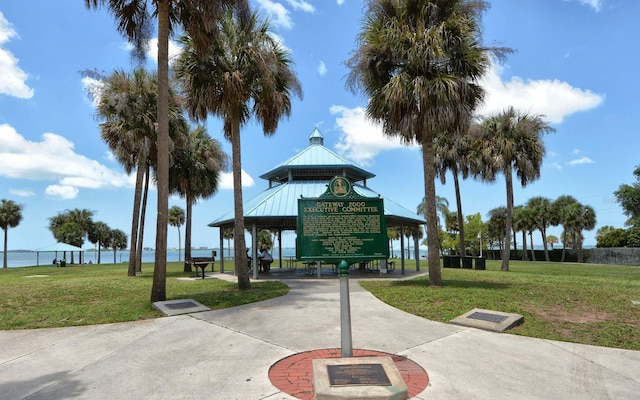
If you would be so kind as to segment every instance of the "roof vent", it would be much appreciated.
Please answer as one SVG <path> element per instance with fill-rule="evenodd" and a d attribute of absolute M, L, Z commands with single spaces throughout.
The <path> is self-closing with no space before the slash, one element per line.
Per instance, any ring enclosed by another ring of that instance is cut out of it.
<path fill-rule="evenodd" d="M 318 144 L 323 145 L 324 138 L 322 134 L 320 132 L 317 127 L 316 127 L 309 137 L 309 140 L 310 144 Z"/>

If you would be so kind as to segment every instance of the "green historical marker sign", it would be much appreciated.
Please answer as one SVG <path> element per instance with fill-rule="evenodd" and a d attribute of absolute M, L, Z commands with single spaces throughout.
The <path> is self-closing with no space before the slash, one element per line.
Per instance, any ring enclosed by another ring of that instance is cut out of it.
<path fill-rule="evenodd" d="M 300 260 L 319 261 L 335 264 L 345 261 L 350 264 L 376 259 L 387 259 L 389 255 L 388 241 L 384 211 L 383 199 L 364 197 L 353 191 L 350 181 L 343 177 L 335 177 L 330 181 L 327 191 L 318 198 L 302 198 L 298 200 L 297 236 L 296 243 L 296 257 Z"/>

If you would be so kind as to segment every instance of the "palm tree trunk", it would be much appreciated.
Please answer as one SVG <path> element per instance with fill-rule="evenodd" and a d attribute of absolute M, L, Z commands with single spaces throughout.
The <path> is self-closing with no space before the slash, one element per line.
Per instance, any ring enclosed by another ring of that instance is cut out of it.
<path fill-rule="evenodd" d="M 132 221 L 131 230 L 131 237 L 129 257 L 128 276 L 135 276 L 136 268 L 136 257 L 138 245 L 138 234 L 140 219 L 140 208 L 142 189 L 143 175 L 145 170 L 144 166 L 146 162 L 143 157 L 138 163 L 136 175 L 136 180 L 134 196 Z"/>
<path fill-rule="evenodd" d="M 8 268 L 8 257 L 7 253 L 8 237 L 7 233 L 8 229 L 8 226 L 5 230 L 4 228 L 4 239 L 3 264 L 3 268 Z"/>
<path fill-rule="evenodd" d="M 457 212 L 457 216 L 459 232 L 459 237 L 460 251 L 462 257 L 466 256 L 466 248 L 464 232 L 464 219 L 462 210 L 460 190 L 458 175 L 457 169 L 454 169 L 453 171 L 455 194 L 456 198 Z"/>
<path fill-rule="evenodd" d="M 166 263 L 168 207 L 169 138 L 168 109 L 168 48 L 169 26 L 169 0 L 156 0 L 158 17 L 158 99 L 157 120 L 158 124 L 157 151 L 157 193 L 158 197 L 157 208 L 156 240 L 154 274 L 151 295 L 151 302 L 166 300 Z"/>
<path fill-rule="evenodd" d="M 146 217 L 146 210 L 148 202 L 148 195 L 150 175 L 150 167 L 147 162 L 145 170 L 146 170 L 145 175 L 144 182 L 143 195 L 140 216 L 140 220 L 138 232 L 138 238 L 136 258 L 136 265 L 135 270 L 136 274 L 142 273 L 141 266 L 141 261 L 144 249 L 144 236 Z"/>
<path fill-rule="evenodd" d="M 425 202 L 427 229 L 428 257 L 429 282 L 431 286 L 442 286 L 440 262 L 438 252 L 439 244 L 436 205 L 435 176 L 435 153 L 433 147 L 433 135 L 425 129 L 422 135 L 422 149 L 424 177 Z"/>
<path fill-rule="evenodd" d="M 529 233 L 530 240 L 531 256 L 532 261 L 536 261 L 536 259 L 534 249 L 533 237 L 533 233 L 531 230 Z"/>
<path fill-rule="evenodd" d="M 244 232 L 243 200 L 242 193 L 241 166 L 241 147 L 238 110 L 234 110 L 235 115 L 230 116 L 231 120 L 232 167 L 233 171 L 234 193 L 234 210 L 235 214 L 234 229 L 234 236 L 235 244 L 234 248 L 235 268 L 239 290 L 247 290 L 251 288 L 248 271 L 248 265 Z"/>
<path fill-rule="evenodd" d="M 510 243 L 511 239 L 511 233 L 513 217 L 513 194 L 512 173 L 512 169 L 511 164 L 505 167 L 504 175 L 505 173 L 505 178 L 507 197 L 507 209 L 506 218 L 505 241 L 506 243 Z M 505 246 L 502 256 L 502 262 L 501 271 L 509 271 L 509 260 L 510 254 L 509 246 Z"/>
<path fill-rule="evenodd" d="M 545 256 L 545 261 L 549 262 L 550 261 L 550 257 L 549 253 L 548 248 L 546 233 L 546 229 L 541 229 L 541 235 L 543 243 L 543 247 Z"/>
<path fill-rule="evenodd" d="M 184 272 L 192 272 L 191 265 L 188 261 L 191 257 L 191 240 L 192 208 L 193 202 L 192 196 L 188 195 L 186 197 L 186 208 L 185 231 L 185 245 Z"/>
<path fill-rule="evenodd" d="M 528 261 L 527 247 L 526 234 L 526 230 L 523 230 L 522 233 L 523 242 L 522 261 Z M 517 256 L 517 251 L 516 253 L 516 258 Z"/>

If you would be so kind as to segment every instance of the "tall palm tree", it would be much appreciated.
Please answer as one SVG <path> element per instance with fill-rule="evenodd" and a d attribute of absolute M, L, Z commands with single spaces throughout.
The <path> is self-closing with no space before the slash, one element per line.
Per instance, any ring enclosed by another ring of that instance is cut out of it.
<path fill-rule="evenodd" d="M 387 227 L 387 235 L 389 240 L 389 244 L 391 251 L 391 258 L 395 258 L 393 251 L 393 240 L 398 240 L 400 237 L 400 228 L 395 226 L 393 227 Z"/>
<path fill-rule="evenodd" d="M 117 261 L 116 258 L 117 250 L 122 250 L 126 249 L 128 239 L 125 232 L 119 229 L 113 229 L 110 234 L 110 238 L 108 247 L 113 249 L 114 255 L 114 265 Z"/>
<path fill-rule="evenodd" d="M 453 132 L 442 132 L 437 135 L 434 144 L 436 160 L 436 175 L 439 177 L 442 184 L 446 184 L 446 172 L 451 171 L 454 181 L 454 186 L 456 201 L 457 215 L 459 231 L 460 255 L 466 257 L 466 250 L 464 230 L 464 217 L 462 208 L 459 179 L 460 174 L 464 180 L 469 176 L 470 170 L 470 164 L 468 158 L 470 141 L 468 135 L 460 130 L 464 128 L 468 128 L 468 124 L 464 124 L 460 129 Z"/>
<path fill-rule="evenodd" d="M 526 236 L 527 232 L 527 216 L 524 214 L 528 212 L 527 211 L 524 206 L 519 205 L 514 207 L 513 211 L 512 220 L 513 246 L 513 250 L 516 255 L 517 253 L 517 246 L 515 238 L 518 232 L 522 232 L 522 261 L 528 261 Z"/>
<path fill-rule="evenodd" d="M 234 230 L 231 228 L 225 228 L 223 231 L 223 238 L 227 240 L 228 254 L 229 256 L 230 254 L 230 240 L 234 238 Z"/>
<path fill-rule="evenodd" d="M 352 90 L 365 93 L 369 98 L 366 109 L 367 117 L 381 124 L 385 135 L 399 136 L 404 143 L 418 143 L 422 149 L 428 249 L 429 281 L 432 286 L 442 286 L 438 249 L 439 245 L 436 207 L 434 139 L 439 132 L 453 131 L 467 120 L 483 97 L 484 91 L 476 82 L 486 71 L 490 61 L 489 54 L 481 44 L 481 14 L 489 5 L 483 0 L 367 0 L 367 14 L 357 41 L 357 46 L 347 64 L 350 69 L 347 84 Z"/>
<path fill-rule="evenodd" d="M 107 224 L 101 221 L 96 221 L 93 225 L 88 233 L 88 237 L 89 241 L 97 246 L 98 254 L 97 259 L 97 263 L 100 264 L 101 262 L 101 251 L 102 249 L 108 241 L 112 230 Z"/>
<path fill-rule="evenodd" d="M 4 232 L 4 240 L 3 263 L 3 268 L 8 268 L 7 252 L 8 238 L 8 229 L 17 227 L 22 219 L 22 210 L 23 206 L 18 204 L 11 200 L 3 199 L 0 205 L 0 227 Z"/>
<path fill-rule="evenodd" d="M 246 0 L 184 0 L 180 1 L 166 0 L 85 0 L 85 7 L 94 9 L 105 5 L 116 19 L 119 32 L 134 44 L 135 54 L 139 60 L 143 59 L 147 44 L 151 34 L 152 18 L 156 15 L 158 22 L 158 80 L 157 113 L 157 144 L 158 148 L 157 169 L 157 207 L 156 244 L 154 274 L 151 295 L 151 302 L 166 300 L 166 268 L 167 224 L 169 185 L 169 168 L 170 164 L 169 153 L 169 61 L 168 50 L 170 34 L 180 28 L 194 38 L 195 47 L 199 52 L 208 47 L 210 40 L 214 36 L 217 17 L 222 9 L 238 4 L 246 7 Z"/>
<path fill-rule="evenodd" d="M 250 9 L 237 9 L 225 11 L 218 23 L 218 31 L 204 57 L 198 54 L 193 37 L 185 36 L 181 39 L 184 49 L 176 65 L 176 74 L 180 82 L 187 101 L 187 108 L 191 117 L 204 121 L 209 113 L 221 117 L 224 121 L 224 137 L 232 143 L 232 167 L 234 187 L 234 208 L 235 268 L 239 288 L 243 290 L 250 288 L 245 240 L 241 172 L 241 152 L 240 129 L 253 115 L 261 122 L 264 134 L 268 136 L 274 134 L 280 119 L 291 113 L 291 98 L 294 93 L 302 97 L 300 85 L 292 69 L 292 62 L 288 52 L 271 36 L 268 22 L 262 21 Z"/>
<path fill-rule="evenodd" d="M 217 192 L 220 180 L 220 173 L 228 169 L 228 155 L 222 151 L 220 142 L 210 137 L 204 126 L 198 126 L 188 134 L 186 145 L 175 150 L 173 154 L 173 162 L 169 172 L 170 187 L 171 191 L 177 193 L 186 200 L 185 241 L 185 255 L 184 272 L 191 272 L 191 264 L 187 262 L 191 257 L 191 234 L 193 205 L 200 199 L 207 199 Z"/>
<path fill-rule="evenodd" d="M 179 246 L 178 247 L 178 261 L 180 261 L 181 241 L 180 227 L 185 223 L 185 211 L 178 206 L 172 206 L 168 211 L 168 224 L 172 226 L 177 227 L 178 231 Z"/>
<path fill-rule="evenodd" d="M 550 258 L 548 249 L 547 232 L 547 228 L 552 225 L 554 218 L 552 214 L 553 209 L 551 200 L 542 196 L 537 196 L 528 200 L 526 206 L 532 210 L 536 228 L 540 230 L 545 256 L 545 261 L 549 262 Z"/>
<path fill-rule="evenodd" d="M 522 187 L 539 178 L 545 150 L 541 134 L 554 131 L 540 116 L 517 112 L 512 106 L 500 113 L 487 117 L 483 122 L 483 129 L 471 146 L 472 158 L 478 160 L 483 169 L 479 174 L 484 180 L 493 181 L 498 173 L 502 173 L 505 178 L 507 201 L 507 210 L 505 230 L 505 242 L 509 243 L 511 239 L 511 233 L 514 203 L 513 190 L 513 171 L 515 170 Z M 501 270 L 509 271 L 509 247 L 505 246 L 503 253 Z"/>
<path fill-rule="evenodd" d="M 440 223 L 440 218 L 442 221 L 442 226 L 446 226 L 446 217 L 449 212 L 449 203 L 447 199 L 443 197 L 436 195 L 436 210 L 439 217 L 437 222 Z M 418 204 L 416 213 L 421 216 L 426 216 L 426 204 L 424 196 L 420 204 Z M 425 235 L 426 233 L 426 225 L 425 228 Z"/>
<path fill-rule="evenodd" d="M 577 202 L 568 205 L 562 209 L 563 219 L 565 224 L 565 234 L 571 236 L 570 240 L 577 248 L 577 262 L 581 263 L 584 262 L 583 242 L 584 238 L 582 231 L 585 230 L 591 230 L 595 227 L 596 221 L 595 210 L 590 206 L 586 206 Z"/>
<path fill-rule="evenodd" d="M 563 248 L 561 258 L 561 262 L 564 262 L 566 254 L 566 246 L 571 224 L 570 213 L 564 210 L 579 202 L 572 196 L 568 195 L 562 195 L 552 202 L 552 214 L 554 217 L 553 225 L 562 225 L 563 229 L 561 237 Z"/>
<path fill-rule="evenodd" d="M 146 202 L 149 184 L 150 169 L 157 165 L 158 144 L 157 135 L 157 105 L 158 79 L 156 73 L 150 73 L 140 67 L 129 73 L 119 70 L 103 78 L 96 114 L 103 121 L 100 125 L 101 136 L 127 173 L 137 170 L 132 213 L 131 236 L 128 275 L 133 276 L 141 270 L 142 243 L 146 210 Z M 180 145 L 188 129 L 186 120 L 182 114 L 181 102 L 173 90 L 168 90 L 169 104 L 170 147 L 174 148 L 174 143 Z"/>
<path fill-rule="evenodd" d="M 497 242 L 501 254 L 505 246 L 509 248 L 510 244 L 505 242 L 504 231 L 505 233 L 504 227 L 506 223 L 506 207 L 501 206 L 493 209 L 488 212 L 487 216 L 489 219 L 487 224 L 488 230 L 488 234 L 490 238 L 493 243 Z"/>

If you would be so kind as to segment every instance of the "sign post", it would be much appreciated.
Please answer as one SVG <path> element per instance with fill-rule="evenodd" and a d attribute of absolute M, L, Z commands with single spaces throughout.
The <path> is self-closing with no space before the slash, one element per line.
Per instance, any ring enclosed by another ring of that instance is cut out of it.
<path fill-rule="evenodd" d="M 298 260 L 310 262 L 322 262 L 337 265 L 340 281 L 341 331 L 342 357 L 352 357 L 352 350 L 349 292 L 348 279 L 350 265 L 377 259 L 388 259 L 389 252 L 383 201 L 380 197 L 372 198 L 362 196 L 354 191 L 350 181 L 344 177 L 334 177 L 329 183 L 327 191 L 318 198 L 302 198 L 298 200 L 298 208 L 296 254 Z"/>

